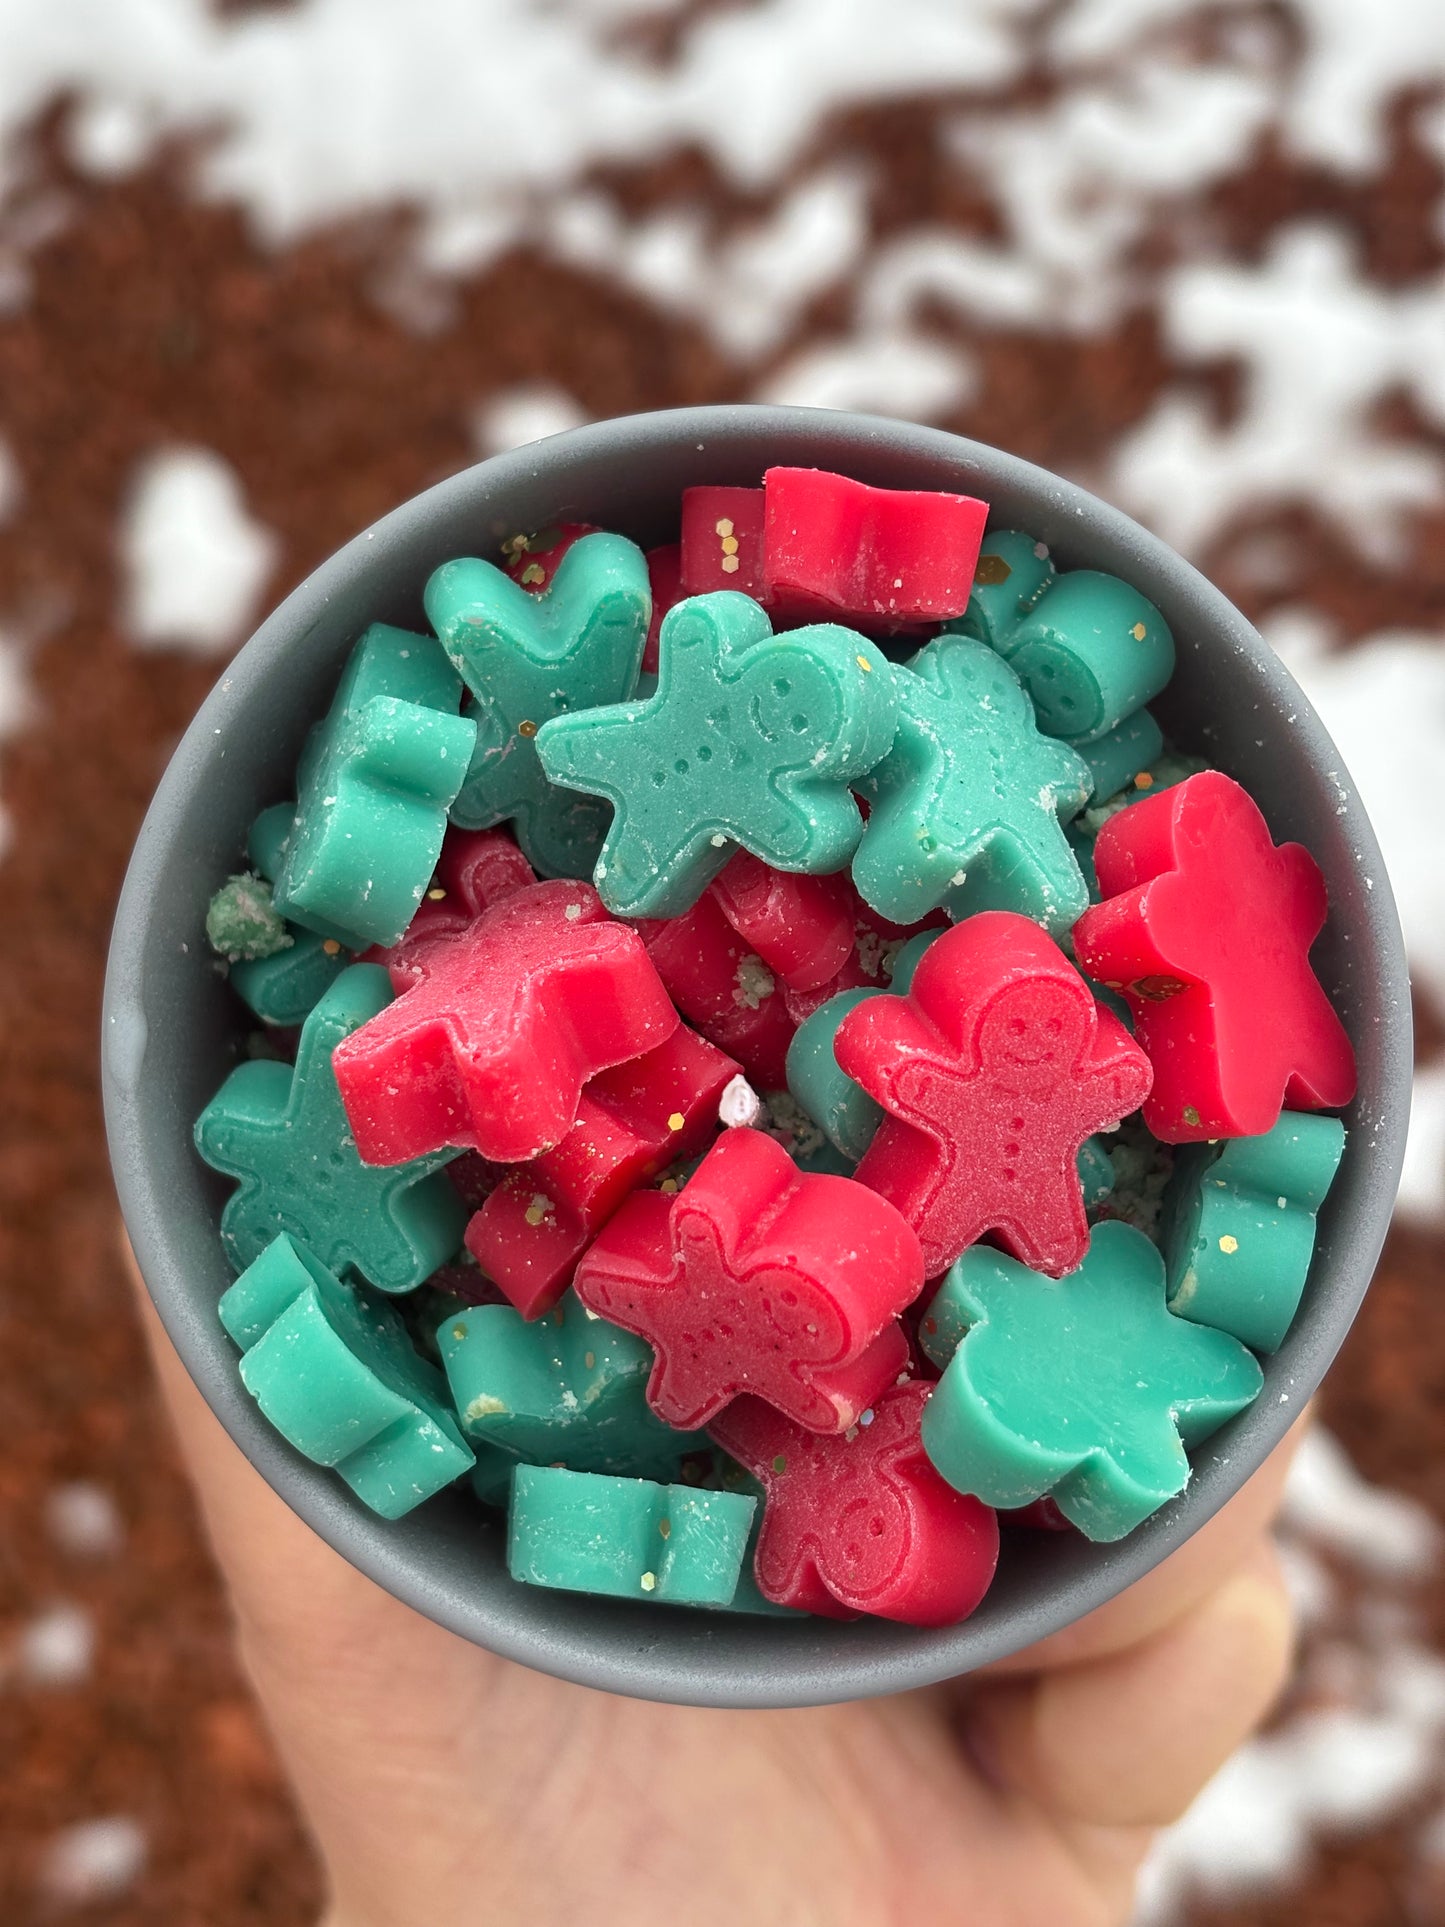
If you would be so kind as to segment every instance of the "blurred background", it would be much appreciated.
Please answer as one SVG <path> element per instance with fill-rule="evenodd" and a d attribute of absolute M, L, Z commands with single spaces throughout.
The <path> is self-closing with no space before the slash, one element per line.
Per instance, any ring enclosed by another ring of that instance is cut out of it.
<path fill-rule="evenodd" d="M 1264 628 L 1322 712 L 1375 817 L 1399 896 L 1417 984 L 1418 1076 L 1406 1184 L 1383 1265 L 1290 1489 L 1286 1548 L 1307 1631 L 1299 1677 L 1274 1727 L 1231 1765 L 1152 1859 L 1140 1927 L 1407 1927 L 1445 1921 L 1445 881 L 1435 820 L 1445 776 L 1445 26 L 1440 0 L 647 0 L 0 0 L 0 1740 L 0 1920 L 304 1927 L 318 1904 L 316 1871 L 227 1648 L 224 1608 L 148 1380 L 119 1268 L 94 1066 L 99 987 L 113 897 L 148 794 L 189 715 L 255 619 L 342 540 L 416 490 L 483 455 L 591 418 L 678 404 L 755 398 L 894 413 L 958 429 L 1052 466 L 1124 506 L 1192 556 Z"/>

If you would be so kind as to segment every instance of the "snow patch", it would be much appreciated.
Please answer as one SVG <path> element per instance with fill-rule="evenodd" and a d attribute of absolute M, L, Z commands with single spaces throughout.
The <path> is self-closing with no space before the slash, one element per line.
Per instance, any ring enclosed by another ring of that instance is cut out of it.
<path fill-rule="evenodd" d="M 1238 421 L 1219 423 L 1201 395 L 1181 388 L 1168 392 L 1115 450 L 1114 485 L 1119 498 L 1179 548 L 1197 555 L 1235 515 L 1288 502 L 1311 502 L 1362 550 L 1388 563 L 1400 554 L 1400 517 L 1445 495 L 1445 467 L 1421 445 L 1388 440 L 1373 428 L 1372 411 L 1397 386 L 1412 396 L 1425 416 L 1445 426 L 1445 276 L 1397 292 L 1379 289 L 1358 277 L 1354 250 L 1342 231 L 1320 223 L 1298 223 L 1275 236 L 1260 266 L 1198 262 L 1175 269 L 1164 281 L 1162 315 L 1167 341 L 1184 361 L 1235 360 L 1244 366 L 1244 399 Z"/>
<path fill-rule="evenodd" d="M 866 331 L 854 337 L 804 350 L 760 384 L 754 399 L 768 403 L 841 410 L 855 410 L 925 421 L 945 415 L 967 401 L 976 387 L 976 371 L 969 356 L 937 339 L 896 331 Z"/>
<path fill-rule="evenodd" d="M 1445 1060 L 1439 1060 L 1415 1072 L 1409 1132 L 1396 1210 L 1402 1218 L 1428 1226 L 1445 1227 Z"/>
<path fill-rule="evenodd" d="M 45 1505 L 45 1520 L 51 1538 L 61 1551 L 74 1558 L 87 1559 L 113 1556 L 121 1550 L 125 1537 L 124 1527 L 113 1497 L 105 1488 L 92 1481 L 74 1481 L 57 1487 L 48 1494 Z"/>
<path fill-rule="evenodd" d="M 521 383 L 497 392 L 478 408 L 474 420 L 474 441 L 480 453 L 487 457 L 582 425 L 590 418 L 577 400 L 554 382 L 538 381 Z"/>
<path fill-rule="evenodd" d="M 274 536 L 249 516 L 236 472 L 218 454 L 202 448 L 178 447 L 158 451 L 141 463 L 123 511 L 119 537 L 126 582 L 123 623 L 134 642 L 145 648 L 178 648 L 203 656 L 225 653 L 244 636 L 275 563 L 277 545 Z"/>
<path fill-rule="evenodd" d="M 19 1678 L 29 1685 L 54 1688 L 74 1685 L 84 1680 L 91 1671 L 95 1642 L 94 1625 L 88 1613 L 72 1603 L 60 1602 L 41 1612 L 22 1629 L 16 1644 L 14 1662 Z"/>
<path fill-rule="evenodd" d="M 133 1886 L 147 1862 L 147 1840 L 143 1829 L 135 1819 L 123 1816 L 110 1816 L 73 1824 L 54 1836 L 42 1856 L 38 1881 L 43 1895 L 53 1905 L 84 1905 L 119 1899 Z"/>

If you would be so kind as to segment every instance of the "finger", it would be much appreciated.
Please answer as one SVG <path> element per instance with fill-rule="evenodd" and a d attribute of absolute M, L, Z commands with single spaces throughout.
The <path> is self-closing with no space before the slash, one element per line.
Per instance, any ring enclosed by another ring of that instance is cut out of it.
<path fill-rule="evenodd" d="M 365 1663 L 367 1655 L 421 1652 L 434 1666 L 438 1641 L 450 1645 L 453 1637 L 415 1614 L 344 1560 L 290 1509 L 248 1461 L 215 1416 L 191 1378 L 163 1328 L 127 1246 L 123 1249 L 158 1381 L 183 1458 L 196 1489 L 211 1546 L 227 1582 L 243 1646 L 250 1665 L 282 1663 L 308 1677 L 339 1662 Z"/>
<path fill-rule="evenodd" d="M 1217 1587 L 1221 1577 L 1248 1560 L 1277 1513 L 1288 1470 L 1311 1416 L 1307 1410 L 1263 1465 L 1211 1520 L 1155 1569 L 1111 1601 L 1050 1637 L 985 1669 L 979 1679 L 1065 1667 L 1126 1650 L 1158 1632 L 1189 1611 Z"/>
<path fill-rule="evenodd" d="M 1066 1824 L 1120 1828 L 1156 1827 L 1174 1821 L 1265 1714 L 1287 1678 L 1293 1642 L 1292 1611 L 1273 1547 L 1261 1544 L 1242 1566 L 1185 1614 L 1134 1648 L 1044 1674 L 1031 1681 L 985 1683 L 970 1707 L 968 1737 L 985 1768 L 1004 1790 L 1023 1797 Z"/>

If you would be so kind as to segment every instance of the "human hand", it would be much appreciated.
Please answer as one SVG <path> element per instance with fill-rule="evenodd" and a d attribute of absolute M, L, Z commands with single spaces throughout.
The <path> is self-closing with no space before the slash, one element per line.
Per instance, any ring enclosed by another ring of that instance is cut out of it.
<path fill-rule="evenodd" d="M 1153 1829 L 1173 1819 L 1262 1716 L 1287 1674 L 1290 1611 L 1268 1535 L 1290 1450 L 1283 1447 L 1221 1513 L 1148 1578 L 1086 1619 L 985 1674 L 909 1695 L 799 1711 L 735 1712 L 651 1705 L 570 1686 L 485 1653 L 412 1612 L 344 1562 L 284 1505 L 223 1432 L 143 1300 L 156 1366 L 234 1608 L 239 1649 L 325 1863 L 332 1900 L 325 1927 L 548 1927 L 585 1919 L 594 1927 L 677 1921 L 681 1927 L 849 1927 L 896 1918 L 968 1922 L 976 1927 L 1117 1927 L 1128 1919 L 1136 1873 Z"/>

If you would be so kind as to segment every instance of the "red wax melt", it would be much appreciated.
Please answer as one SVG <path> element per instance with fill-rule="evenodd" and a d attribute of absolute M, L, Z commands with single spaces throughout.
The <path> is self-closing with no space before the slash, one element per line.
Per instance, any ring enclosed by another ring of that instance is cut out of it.
<path fill-rule="evenodd" d="M 710 887 L 727 921 L 784 986 L 801 991 L 813 990 L 830 979 L 843 967 L 854 947 L 853 891 L 845 877 L 779 872 L 745 850 L 737 853 Z"/>
<path fill-rule="evenodd" d="M 1011 912 L 983 912 L 947 931 L 927 948 L 907 995 L 872 998 L 845 1017 L 833 1045 L 838 1062 L 888 1113 L 858 1167 L 855 1177 L 889 1199 L 919 1233 L 929 1277 L 939 1274 L 987 1231 L 1026 1266 L 1056 1277 L 1076 1268 L 1088 1249 L 1088 1229 L 1075 1159 L 1086 1136 L 1111 1127 L 1141 1104 L 1150 1087 L 1150 1062 L 1117 1018 L 1101 1007 L 1057 946 L 1035 923 Z"/>
<path fill-rule="evenodd" d="M 764 494 L 760 488 L 698 486 L 683 491 L 681 509 L 681 585 L 685 597 L 729 589 L 763 600 L 763 554 Z"/>
<path fill-rule="evenodd" d="M 881 489 L 827 471 L 781 467 L 768 470 L 764 478 L 765 527 L 762 601 L 778 618 L 793 621 L 859 621 L 868 626 L 898 627 L 961 616 L 967 607 L 988 512 L 987 504 L 974 498 L 940 492 Z"/>
<path fill-rule="evenodd" d="M 573 1127 L 557 1146 L 521 1168 L 512 1170 L 484 1201 L 469 1224 L 465 1242 L 483 1270 L 528 1319 L 547 1311 L 567 1288 L 581 1254 L 629 1192 L 678 1158 L 696 1155 L 717 1127 L 719 1098 L 739 1068 L 732 1059 L 682 1024 L 667 1041 L 641 1056 L 598 1075 L 584 1088 Z"/>
<path fill-rule="evenodd" d="M 503 544 L 504 572 L 530 592 L 541 593 L 548 586 L 567 551 L 584 535 L 597 532 L 597 525 L 578 523 L 562 523 L 527 536 L 516 536 Z"/>
<path fill-rule="evenodd" d="M 760 1132 L 738 1127 L 725 1133 L 684 1188 L 671 1199 L 658 1192 L 635 1192 L 606 1225 L 577 1268 L 574 1286 L 584 1305 L 648 1340 L 658 1355 L 646 1394 L 656 1415 L 685 1430 L 706 1425 L 738 1392 L 751 1391 L 810 1430 L 841 1432 L 895 1379 L 907 1362 L 909 1347 L 896 1315 L 918 1295 L 925 1280 L 918 1240 L 891 1205 L 849 1179 L 800 1173 L 782 1146 Z"/>
<path fill-rule="evenodd" d="M 673 543 L 651 549 L 646 555 L 652 599 L 652 611 L 641 664 L 642 671 L 656 674 L 659 666 L 658 648 L 661 624 L 667 613 L 684 595 L 681 580 L 681 544 Z"/>
<path fill-rule="evenodd" d="M 765 1508 L 754 1568 L 761 1592 L 772 1602 L 839 1619 L 865 1612 L 915 1625 L 955 1624 L 975 1609 L 993 1578 L 999 1551 L 998 1521 L 992 1509 L 952 1488 L 932 1466 L 920 1441 L 920 1421 L 932 1387 L 912 1382 L 886 1389 L 844 1436 L 823 1436 L 804 1430 L 754 1397 L 737 1398 L 710 1427 L 714 1440 L 756 1476 L 765 1489 Z"/>
<path fill-rule="evenodd" d="M 1087 911 L 1074 928 L 1075 953 L 1092 978 L 1125 995 L 1154 1068 L 1154 1086 L 1143 1115 L 1150 1132 L 1166 1143 L 1263 1134 L 1274 1126 L 1282 1109 L 1307 1110 L 1348 1104 L 1356 1087 L 1355 1058 L 1348 1035 L 1309 965 L 1308 954 L 1326 919 L 1326 891 L 1319 867 L 1301 844 L 1274 845 L 1259 808 L 1240 785 L 1220 772 L 1207 771 L 1117 814 L 1103 827 L 1095 846 L 1095 867 L 1104 901 Z"/>
<path fill-rule="evenodd" d="M 422 974 L 422 961 L 433 947 L 462 934 L 481 912 L 513 891 L 536 884 L 535 875 L 525 856 L 506 832 L 498 828 L 475 831 L 449 829 L 442 847 L 432 888 L 428 891 L 403 936 L 394 945 L 369 949 L 362 960 L 386 965 L 396 991 L 406 988 Z"/>
<path fill-rule="evenodd" d="M 660 1044 L 677 1027 L 677 1015 L 635 930 L 610 918 L 590 884 L 555 880 L 510 892 L 480 915 L 463 934 L 429 948 L 413 964 L 421 974 L 388 1007 L 344 1040 L 332 1055 L 337 1083 L 360 1156 L 367 1163 L 392 1165 L 450 1145 L 471 1148 L 498 1162 L 524 1162 L 561 1141 L 575 1120 L 583 1084 L 592 1076 Z"/>
<path fill-rule="evenodd" d="M 639 921 L 638 929 L 664 985 L 680 1012 L 705 1036 L 735 1059 L 758 1089 L 781 1089 L 786 1081 L 786 1053 L 795 1028 L 774 974 L 728 921 L 717 895 L 710 888 L 692 909 L 673 919 Z"/>

